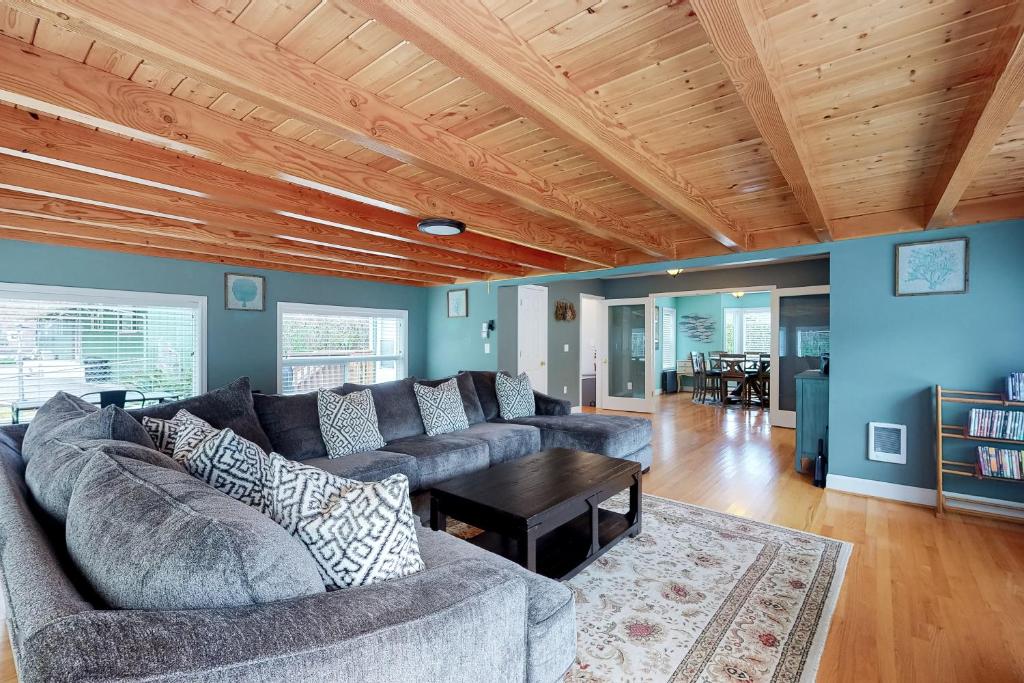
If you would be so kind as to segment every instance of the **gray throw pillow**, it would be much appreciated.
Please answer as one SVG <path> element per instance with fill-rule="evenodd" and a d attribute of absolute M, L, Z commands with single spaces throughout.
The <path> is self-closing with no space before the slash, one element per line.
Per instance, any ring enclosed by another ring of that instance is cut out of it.
<path fill-rule="evenodd" d="M 154 449 L 152 440 L 142 425 L 117 406 L 108 406 L 101 409 L 75 396 L 59 391 L 37 411 L 30 424 L 23 443 L 23 457 L 27 464 L 37 453 L 44 451 L 49 441 L 57 439 L 69 442 L 94 439 L 107 439 L 127 441 Z"/>
<path fill-rule="evenodd" d="M 437 386 L 433 387 L 418 383 L 413 386 L 418 403 L 421 417 L 428 436 L 433 436 L 468 429 L 469 424 L 456 378 L 453 378 Z"/>
<path fill-rule="evenodd" d="M 322 435 L 329 457 L 335 458 L 359 452 L 375 450 L 385 445 L 379 426 L 373 396 L 368 388 L 341 396 L 329 391 L 318 391 L 318 410 Z"/>
<path fill-rule="evenodd" d="M 253 442 L 267 452 L 271 449 L 269 440 L 258 420 L 253 405 L 253 395 L 248 377 L 242 377 L 225 386 L 206 393 L 179 401 L 152 405 L 129 411 L 131 415 L 141 422 L 142 418 L 146 416 L 159 419 L 171 419 L 181 410 L 186 410 L 218 429 L 230 428 L 237 434 Z"/>
<path fill-rule="evenodd" d="M 336 476 L 314 467 L 291 461 L 278 454 L 271 454 L 269 459 L 271 500 L 269 515 L 305 545 L 317 564 L 324 583 L 329 590 L 372 584 L 413 574 L 426 568 L 420 556 L 415 521 L 411 506 L 408 479 L 403 474 L 395 474 L 380 482 L 361 482 Z"/>
<path fill-rule="evenodd" d="M 271 443 L 273 452 L 279 453 L 293 460 L 304 460 L 314 458 L 327 458 L 327 451 L 321 433 L 318 409 L 317 391 L 294 395 L 279 395 L 253 394 L 254 407 L 261 424 Z M 342 394 L 342 387 L 329 389 L 338 394 Z"/>
<path fill-rule="evenodd" d="M 501 418 L 508 420 L 536 415 L 535 399 L 528 375 L 524 372 L 515 377 L 499 372 L 496 377 L 496 390 Z"/>
<path fill-rule="evenodd" d="M 66 537 L 69 554 L 82 575 L 108 607 L 120 609 L 172 610 L 229 608 L 297 598 L 324 592 L 316 564 L 302 545 L 265 515 L 218 492 L 185 473 L 99 452 L 91 459 L 75 485 L 69 507 Z"/>
<path fill-rule="evenodd" d="M 264 493 L 268 479 L 267 454 L 255 444 L 237 435 L 230 428 L 211 434 L 184 458 L 183 463 L 186 470 L 193 476 L 205 482 L 217 490 L 262 512 L 266 512 L 268 500 Z"/>
<path fill-rule="evenodd" d="M 49 440 L 46 448 L 28 463 L 25 473 L 26 481 L 37 503 L 57 522 L 66 521 L 68 507 L 74 486 L 81 472 L 97 452 L 129 458 L 184 473 L 184 468 L 172 459 L 153 449 L 129 442 L 101 439 L 70 442 L 59 440 Z"/>

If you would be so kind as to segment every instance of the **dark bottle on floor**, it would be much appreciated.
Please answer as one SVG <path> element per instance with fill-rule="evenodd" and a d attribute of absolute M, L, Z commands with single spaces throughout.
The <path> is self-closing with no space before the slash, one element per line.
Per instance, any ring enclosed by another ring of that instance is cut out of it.
<path fill-rule="evenodd" d="M 828 463 L 827 457 L 825 453 L 824 439 L 819 439 L 818 448 L 818 453 L 815 460 L 814 474 L 814 478 L 813 482 L 815 486 L 825 488 L 827 475 Z"/>

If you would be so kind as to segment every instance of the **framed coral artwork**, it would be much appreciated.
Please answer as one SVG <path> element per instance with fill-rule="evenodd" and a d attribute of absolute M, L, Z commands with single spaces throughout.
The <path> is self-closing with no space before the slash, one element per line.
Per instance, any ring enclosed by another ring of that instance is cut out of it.
<path fill-rule="evenodd" d="M 969 281 L 969 251 L 967 238 L 952 238 L 939 240 L 898 244 L 895 248 L 895 296 L 908 296 L 942 294 L 957 294 L 967 292 Z"/>

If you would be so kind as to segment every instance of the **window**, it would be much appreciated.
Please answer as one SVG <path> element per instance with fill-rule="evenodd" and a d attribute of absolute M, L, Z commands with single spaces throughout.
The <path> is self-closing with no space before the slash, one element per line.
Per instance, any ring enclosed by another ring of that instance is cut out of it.
<path fill-rule="evenodd" d="M 824 327 L 797 327 L 797 355 L 800 357 L 819 357 L 830 352 L 830 342 L 829 329 Z"/>
<path fill-rule="evenodd" d="M 158 394 L 168 398 L 194 395 L 205 390 L 205 297 L 0 283 L 0 424 L 27 421 L 38 407 L 58 390 L 80 395 L 106 390 L 133 389 L 150 396 Z"/>
<path fill-rule="evenodd" d="M 675 308 L 663 307 L 661 313 L 662 353 L 662 370 L 674 370 L 676 366 L 676 341 L 675 318 Z"/>
<path fill-rule="evenodd" d="M 730 353 L 769 353 L 771 341 L 771 320 L 769 308 L 726 308 L 725 313 L 725 348 Z"/>
<path fill-rule="evenodd" d="M 339 386 L 346 382 L 373 384 L 407 377 L 407 310 L 368 309 L 289 303 L 278 303 L 279 393 L 292 394 Z"/>

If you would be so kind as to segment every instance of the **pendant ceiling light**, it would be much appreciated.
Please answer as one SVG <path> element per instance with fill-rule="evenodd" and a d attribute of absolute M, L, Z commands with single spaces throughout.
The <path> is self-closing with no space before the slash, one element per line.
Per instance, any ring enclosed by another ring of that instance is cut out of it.
<path fill-rule="evenodd" d="M 440 236 L 451 236 L 458 235 L 464 232 L 466 228 L 465 224 L 458 220 L 443 218 L 426 218 L 417 223 L 418 230 L 429 235 Z"/>

